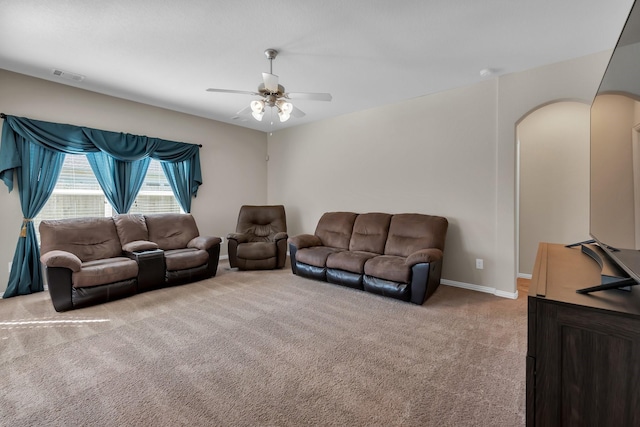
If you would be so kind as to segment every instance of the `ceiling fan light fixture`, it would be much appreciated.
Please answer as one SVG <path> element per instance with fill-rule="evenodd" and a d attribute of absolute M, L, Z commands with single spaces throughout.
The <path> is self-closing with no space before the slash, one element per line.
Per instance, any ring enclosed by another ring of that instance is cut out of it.
<path fill-rule="evenodd" d="M 279 111 L 278 113 L 280 120 L 280 122 L 286 122 L 290 117 L 290 113 L 285 112 L 283 111 Z"/>
<path fill-rule="evenodd" d="M 260 100 L 255 100 L 250 103 L 250 106 L 252 111 L 252 115 L 256 120 L 261 121 L 264 114 L 264 105 L 265 105 L 264 101 Z"/>
<path fill-rule="evenodd" d="M 278 109 L 278 114 L 281 122 L 284 122 L 290 119 L 291 113 L 293 110 L 293 106 L 291 103 L 287 102 L 284 100 L 280 99 L 275 103 Z"/>
<path fill-rule="evenodd" d="M 278 107 L 280 111 L 290 114 L 293 110 L 293 106 L 292 104 L 281 99 L 276 102 L 276 104 Z"/>

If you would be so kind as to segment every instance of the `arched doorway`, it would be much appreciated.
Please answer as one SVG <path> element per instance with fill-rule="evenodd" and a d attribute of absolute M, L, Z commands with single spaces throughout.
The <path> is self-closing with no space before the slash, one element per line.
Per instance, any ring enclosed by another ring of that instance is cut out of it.
<path fill-rule="evenodd" d="M 526 115 L 518 124 L 516 129 L 517 141 L 517 249 L 518 277 L 530 277 L 533 270 L 533 266 L 539 242 L 571 243 L 588 239 L 589 227 L 589 138 L 590 108 L 589 104 L 572 101 L 561 101 L 539 107 Z"/>

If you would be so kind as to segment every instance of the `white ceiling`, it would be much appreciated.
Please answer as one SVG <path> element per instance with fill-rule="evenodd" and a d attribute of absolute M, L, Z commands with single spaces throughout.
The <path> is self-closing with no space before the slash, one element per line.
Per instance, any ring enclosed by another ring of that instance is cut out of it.
<path fill-rule="evenodd" d="M 488 77 L 481 77 L 480 70 L 490 68 L 497 76 L 603 51 L 614 47 L 634 0 L 223 0 L 0 0 L 0 68 L 98 92 L 267 132 L 475 83 Z M 263 121 L 231 119 L 254 98 L 246 95 L 205 92 L 208 87 L 255 91 L 269 65 L 263 53 L 266 48 L 276 48 L 281 52 L 273 64 L 273 73 L 280 76 L 280 82 L 289 92 L 331 92 L 333 102 L 298 100 L 294 104 L 308 114 L 302 119 L 291 118 L 287 123 L 270 122 L 268 111 Z M 80 83 L 53 76 L 53 68 L 86 76 Z"/>

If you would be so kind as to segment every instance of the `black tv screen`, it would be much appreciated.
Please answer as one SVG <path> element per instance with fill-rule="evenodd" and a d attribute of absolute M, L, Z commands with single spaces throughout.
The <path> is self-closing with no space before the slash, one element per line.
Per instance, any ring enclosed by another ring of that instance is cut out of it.
<path fill-rule="evenodd" d="M 634 4 L 611 58 L 591 108 L 590 223 L 590 234 L 614 262 L 636 281 L 640 283 L 640 5 Z"/>

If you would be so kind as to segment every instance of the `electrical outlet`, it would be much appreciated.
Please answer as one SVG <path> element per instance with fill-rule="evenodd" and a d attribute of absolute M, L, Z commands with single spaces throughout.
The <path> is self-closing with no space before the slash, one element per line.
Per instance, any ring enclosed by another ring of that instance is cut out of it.
<path fill-rule="evenodd" d="M 481 269 L 485 268 L 483 266 L 483 259 L 476 259 L 476 269 Z"/>
<path fill-rule="evenodd" d="M 12 262 L 8 262 L 8 271 L 10 274 L 12 266 Z"/>
<path fill-rule="evenodd" d="M 224 237 L 220 237 L 221 241 L 220 245 L 221 243 L 221 245 L 224 244 L 225 238 Z"/>

